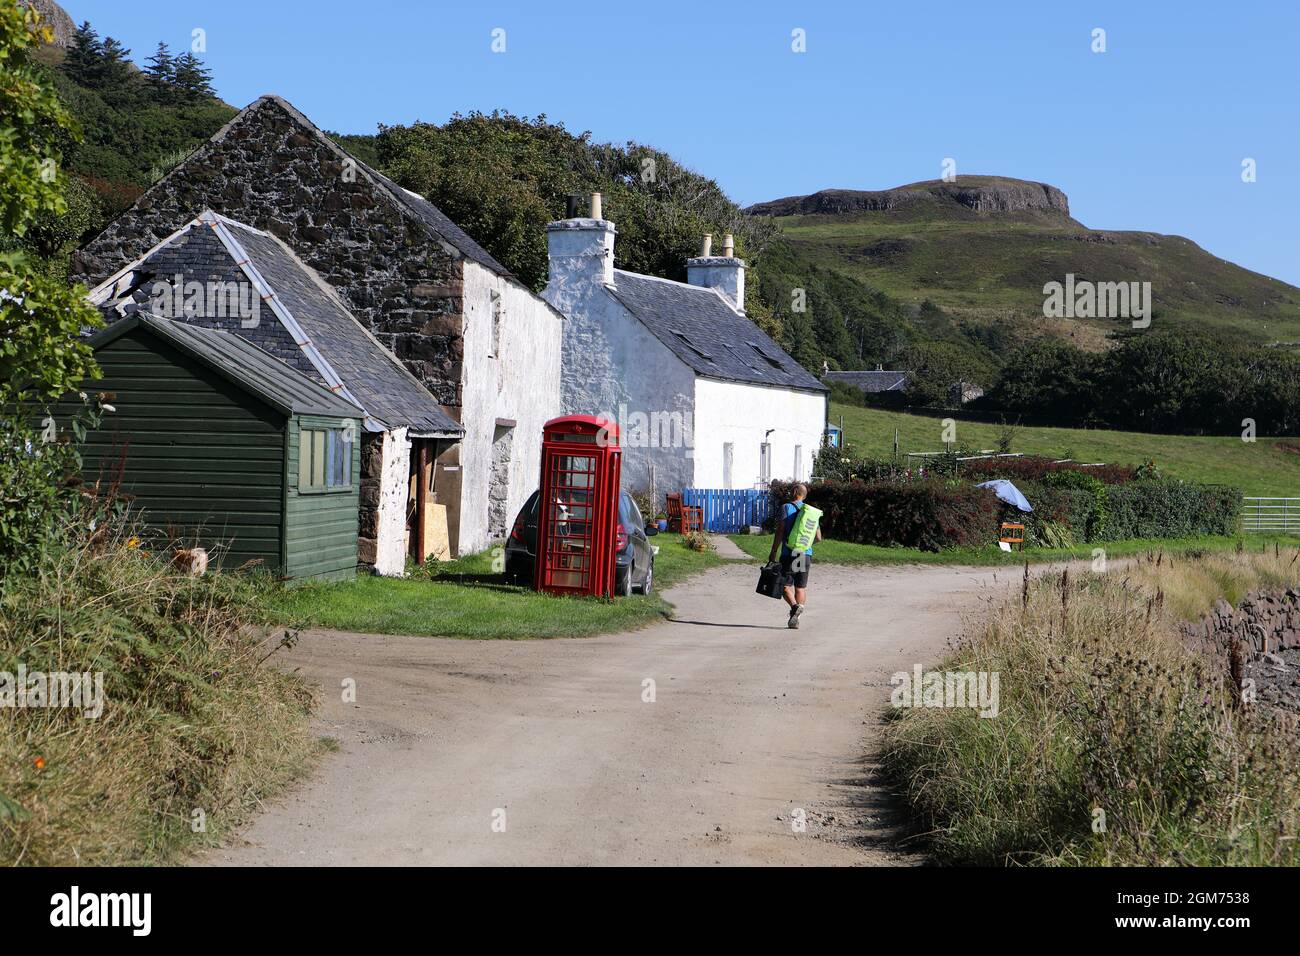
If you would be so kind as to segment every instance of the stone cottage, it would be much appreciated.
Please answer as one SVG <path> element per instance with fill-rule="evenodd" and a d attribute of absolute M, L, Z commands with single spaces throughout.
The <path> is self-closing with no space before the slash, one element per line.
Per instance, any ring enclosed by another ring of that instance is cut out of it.
<path fill-rule="evenodd" d="M 539 472 L 541 426 L 560 411 L 561 314 L 533 293 L 427 200 L 402 188 L 348 154 L 282 98 L 267 95 L 252 103 L 142 196 L 74 257 L 74 273 L 92 287 L 158 244 L 206 209 L 277 237 L 332 287 L 358 321 L 392 352 L 465 432 L 462 439 L 437 456 L 432 481 L 435 499 L 446 508 L 452 554 L 478 551 L 506 535 L 510 520 L 536 486 Z M 363 454 L 363 464 L 383 457 Z"/>
<path fill-rule="evenodd" d="M 404 574 L 408 554 L 422 558 L 432 551 L 435 508 L 430 489 L 431 462 L 460 439 L 464 431 L 400 362 L 352 316 L 337 294 L 278 238 L 207 210 L 91 290 L 90 299 L 110 326 L 136 313 L 176 324 L 219 331 L 248 341 L 293 370 L 334 393 L 365 414 L 359 433 L 322 433 L 320 442 L 337 456 L 360 437 L 360 512 L 349 525 L 357 536 L 352 548 L 360 563 L 388 576 Z M 203 416 L 200 409 L 187 410 L 195 422 Z"/>
<path fill-rule="evenodd" d="M 824 433 L 828 390 L 744 315 L 744 262 L 735 257 L 729 236 L 721 256 L 713 256 L 708 236 L 701 256 L 687 260 L 687 284 L 614 269 L 615 225 L 602 217 L 600 199 L 594 194 L 590 217 L 568 219 L 548 224 L 549 278 L 544 297 L 564 314 L 563 399 L 566 413 L 602 414 L 619 422 L 623 447 L 623 484 L 628 489 L 654 490 L 657 496 L 687 488 L 755 488 L 774 478 L 807 479 Z"/>

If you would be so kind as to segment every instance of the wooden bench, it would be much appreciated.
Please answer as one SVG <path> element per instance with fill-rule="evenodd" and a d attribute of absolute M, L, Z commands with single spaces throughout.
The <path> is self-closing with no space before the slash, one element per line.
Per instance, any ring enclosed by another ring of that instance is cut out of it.
<path fill-rule="evenodd" d="M 684 532 L 699 531 L 703 530 L 703 507 L 684 505 L 681 494 L 667 494 L 666 499 L 666 507 L 669 529 L 671 531 Z"/>

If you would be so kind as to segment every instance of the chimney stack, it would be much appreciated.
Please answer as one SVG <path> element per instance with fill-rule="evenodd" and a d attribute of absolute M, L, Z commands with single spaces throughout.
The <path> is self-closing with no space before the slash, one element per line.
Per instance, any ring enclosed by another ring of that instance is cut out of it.
<path fill-rule="evenodd" d="M 734 256 L 734 236 L 728 232 L 723 239 L 723 256 L 712 255 L 712 234 L 706 234 L 702 243 L 700 257 L 687 259 L 688 282 L 693 285 L 717 289 L 739 312 L 744 312 L 744 262 Z"/>
<path fill-rule="evenodd" d="M 549 269 L 548 294 L 552 287 L 571 286 L 587 281 L 613 285 L 615 225 L 603 218 L 602 198 L 599 192 L 590 195 L 590 217 L 583 218 L 578 215 L 581 205 L 581 196 L 570 196 L 567 205 L 568 218 L 547 225 Z"/>

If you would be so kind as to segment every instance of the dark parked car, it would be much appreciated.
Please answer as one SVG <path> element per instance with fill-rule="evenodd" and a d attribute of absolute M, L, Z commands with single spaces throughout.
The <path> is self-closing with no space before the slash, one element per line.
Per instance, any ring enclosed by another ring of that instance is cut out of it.
<path fill-rule="evenodd" d="M 619 522 L 616 529 L 616 553 L 615 590 L 618 595 L 627 596 L 635 592 L 650 595 L 653 591 L 654 553 L 648 537 L 658 533 L 655 527 L 648 528 L 635 502 L 627 492 L 619 491 Z M 528 499 L 515 521 L 505 545 L 506 578 L 513 583 L 532 585 L 534 578 L 539 492 L 535 491 Z"/>

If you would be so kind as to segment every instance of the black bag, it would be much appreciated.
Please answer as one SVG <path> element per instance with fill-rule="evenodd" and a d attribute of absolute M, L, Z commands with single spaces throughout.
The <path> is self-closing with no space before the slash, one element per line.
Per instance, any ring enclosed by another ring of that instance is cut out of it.
<path fill-rule="evenodd" d="M 783 595 L 784 576 L 779 563 L 768 563 L 762 567 L 756 589 L 756 593 L 772 598 L 780 599 Z"/>

